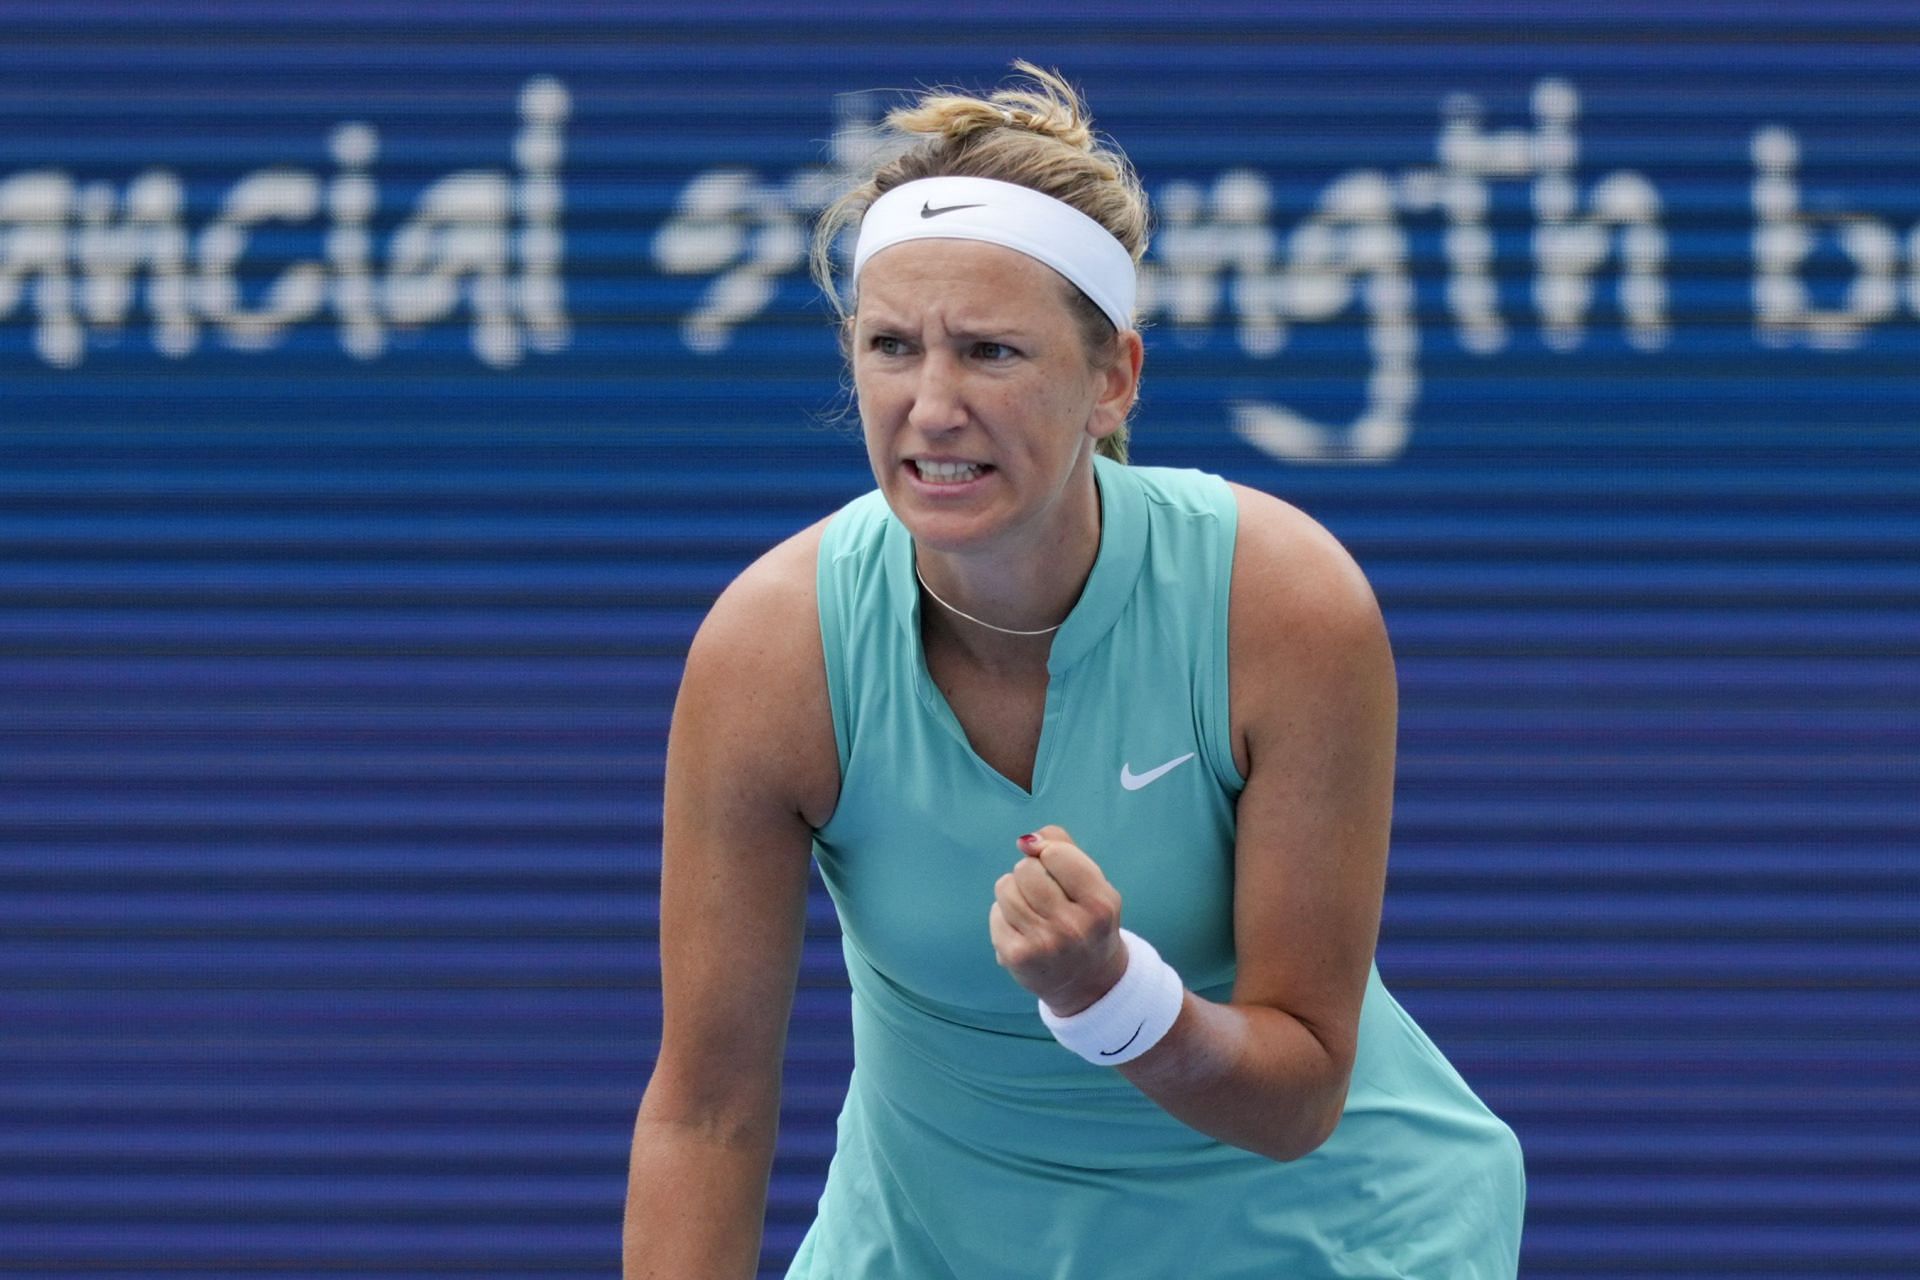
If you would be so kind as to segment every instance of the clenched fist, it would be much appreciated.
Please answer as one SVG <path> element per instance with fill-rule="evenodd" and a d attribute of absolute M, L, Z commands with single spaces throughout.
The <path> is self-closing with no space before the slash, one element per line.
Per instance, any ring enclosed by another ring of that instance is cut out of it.
<path fill-rule="evenodd" d="M 998 879 L 988 924 L 997 960 L 1021 985 L 1044 1001 L 1056 1016 L 1077 1014 L 1106 994 L 1126 970 L 1129 956 L 1120 935 L 1121 897 L 1090 856 L 1074 844 L 1068 832 L 1058 825 L 1047 825 L 1017 841 L 1023 855 L 1013 870 Z"/>

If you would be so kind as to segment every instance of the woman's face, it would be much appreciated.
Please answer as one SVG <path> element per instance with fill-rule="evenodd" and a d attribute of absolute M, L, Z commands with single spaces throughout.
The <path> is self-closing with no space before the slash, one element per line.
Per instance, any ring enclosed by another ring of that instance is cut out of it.
<path fill-rule="evenodd" d="M 949 551 L 979 550 L 1026 532 L 1039 540 L 1059 533 L 1094 493 L 1087 478 L 1094 442 L 1118 428 L 1130 406 L 1137 373 L 1137 340 L 1129 334 L 1119 350 L 1136 355 L 1092 368 L 1064 279 L 1037 260 L 996 244 L 928 238 L 895 245 L 873 256 L 862 272 L 851 332 L 851 360 L 870 463 L 889 506 L 922 544 Z"/>

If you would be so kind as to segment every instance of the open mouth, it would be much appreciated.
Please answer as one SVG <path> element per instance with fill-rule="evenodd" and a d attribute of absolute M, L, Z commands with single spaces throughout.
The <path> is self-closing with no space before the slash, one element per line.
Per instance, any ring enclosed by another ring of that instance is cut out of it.
<path fill-rule="evenodd" d="M 918 459 L 909 459 L 908 464 L 919 479 L 926 483 L 934 485 L 962 485 L 975 480 L 993 470 L 989 464 L 967 462 L 933 461 Z"/>

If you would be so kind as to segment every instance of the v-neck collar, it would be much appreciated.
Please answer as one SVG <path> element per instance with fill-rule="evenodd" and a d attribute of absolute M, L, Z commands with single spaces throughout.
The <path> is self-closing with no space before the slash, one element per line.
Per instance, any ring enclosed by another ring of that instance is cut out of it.
<path fill-rule="evenodd" d="M 1144 561 L 1147 536 L 1146 499 L 1141 487 L 1124 465 L 1096 456 L 1095 475 L 1101 498 L 1101 536 L 1095 562 L 1080 596 L 1053 639 L 1047 665 L 1049 680 L 1030 786 L 1024 788 L 986 762 L 974 748 L 947 699 L 931 678 L 921 637 L 921 593 L 914 572 L 913 538 L 896 516 L 888 518 L 881 562 L 889 604 L 904 632 L 917 697 L 982 771 L 1022 798 L 1030 799 L 1044 791 L 1059 727 L 1062 682 L 1059 677 L 1099 644 L 1114 626 L 1132 594 Z"/>
<path fill-rule="evenodd" d="M 1050 677 L 1059 675 L 1092 650 L 1111 630 L 1131 595 L 1143 563 L 1147 537 L 1145 494 L 1124 465 L 1097 454 L 1092 462 L 1101 502 L 1101 534 L 1095 562 L 1080 596 L 1052 640 L 1047 665 Z M 914 571 L 913 538 L 896 516 L 888 517 L 882 561 L 890 607 L 925 669 L 925 656 L 921 646 L 920 609 L 921 595 Z"/>

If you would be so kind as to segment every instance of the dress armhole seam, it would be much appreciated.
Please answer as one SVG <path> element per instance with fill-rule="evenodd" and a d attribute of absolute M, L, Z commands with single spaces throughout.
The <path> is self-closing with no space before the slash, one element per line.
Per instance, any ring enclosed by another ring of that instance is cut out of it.
<path fill-rule="evenodd" d="M 1214 576 L 1209 629 L 1207 636 L 1209 685 L 1205 693 L 1210 706 L 1210 730 L 1204 747 L 1217 780 L 1230 794 L 1237 796 L 1246 786 L 1233 757 L 1231 687 L 1231 586 L 1237 543 L 1238 521 L 1237 499 L 1229 485 L 1215 477 L 1219 495 L 1216 511 L 1217 567 Z"/>
<path fill-rule="evenodd" d="M 832 570 L 836 558 L 837 529 L 844 517 L 837 516 L 826 526 L 817 549 L 816 578 L 816 612 L 820 633 L 831 720 L 843 791 L 850 757 L 850 728 L 845 722 L 848 693 L 844 668 L 844 630 L 841 624 L 839 594 L 832 589 L 834 578 Z"/>

